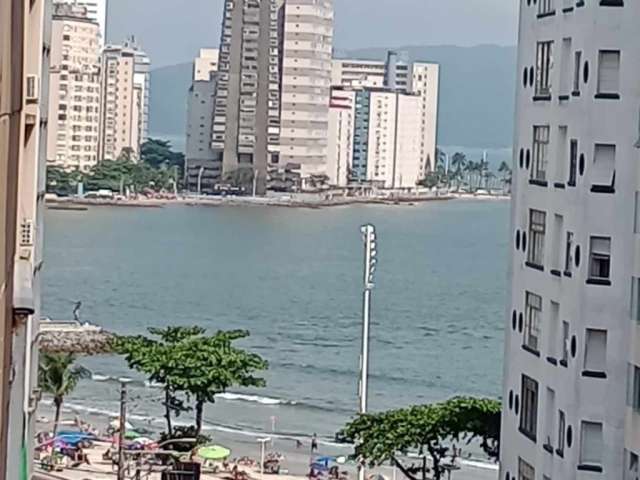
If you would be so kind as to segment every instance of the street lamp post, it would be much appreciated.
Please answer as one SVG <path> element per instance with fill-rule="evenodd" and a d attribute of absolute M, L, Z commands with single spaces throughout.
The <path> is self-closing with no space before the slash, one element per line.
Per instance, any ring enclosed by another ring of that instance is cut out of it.
<path fill-rule="evenodd" d="M 118 449 L 118 461 L 117 480 L 125 480 L 125 474 L 126 464 L 124 452 L 124 445 L 126 426 L 126 412 L 127 390 L 127 384 L 132 380 L 125 378 L 120 378 L 119 381 L 121 385 L 120 412 L 118 438 L 119 436 Z"/>
<path fill-rule="evenodd" d="M 376 234 L 375 227 L 370 224 L 361 227 L 364 244 L 364 266 L 363 289 L 363 318 L 362 341 L 362 350 L 360 360 L 360 370 L 361 376 L 360 380 L 359 397 L 360 402 L 359 409 L 359 413 L 363 414 L 367 413 L 369 356 L 370 319 L 371 305 L 371 297 L 374 286 L 374 276 L 377 261 Z M 365 469 L 362 463 L 358 467 L 358 472 L 359 480 L 364 480 L 365 474 Z"/>
<path fill-rule="evenodd" d="M 199 199 L 201 195 L 201 188 L 202 178 L 204 171 L 204 166 L 201 166 L 199 170 L 198 176 L 197 189 L 197 195 Z"/>
<path fill-rule="evenodd" d="M 271 438 L 259 438 L 258 441 L 261 445 L 261 452 L 260 471 L 261 479 L 265 478 L 264 477 L 264 470 L 265 456 L 266 444 L 271 441 Z"/>

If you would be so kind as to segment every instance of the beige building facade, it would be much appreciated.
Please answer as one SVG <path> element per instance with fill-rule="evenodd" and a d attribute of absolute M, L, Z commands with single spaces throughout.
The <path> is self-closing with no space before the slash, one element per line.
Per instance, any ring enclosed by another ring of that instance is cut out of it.
<path fill-rule="evenodd" d="M 284 5 L 282 64 L 281 150 L 280 161 L 284 164 L 299 164 L 302 180 L 312 175 L 327 175 L 327 140 L 329 124 L 329 102 L 331 82 L 333 35 L 333 0 L 287 0 Z"/>
<path fill-rule="evenodd" d="M 123 45 L 109 45 L 104 48 L 102 55 L 102 71 L 99 150 L 100 159 L 113 160 L 124 154 L 135 161 L 139 156 L 141 144 L 146 141 L 148 124 L 149 74 L 149 59 L 133 42 Z"/>
<path fill-rule="evenodd" d="M 98 153 L 100 109 L 100 40 L 99 25 L 88 18 L 86 8 L 70 4 L 55 4 L 52 25 L 50 82 L 51 101 L 49 105 L 49 115 L 50 121 L 47 140 L 47 164 L 70 170 L 87 171 L 100 160 Z"/>

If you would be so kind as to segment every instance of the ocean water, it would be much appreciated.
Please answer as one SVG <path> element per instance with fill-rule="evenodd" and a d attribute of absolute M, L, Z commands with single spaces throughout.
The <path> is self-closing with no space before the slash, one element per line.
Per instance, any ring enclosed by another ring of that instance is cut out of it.
<path fill-rule="evenodd" d="M 358 206 L 315 210 L 259 207 L 193 207 L 175 206 L 159 209 L 93 207 L 87 212 L 48 211 L 46 215 L 43 314 L 56 319 L 70 319 L 74 302 L 82 300 L 81 318 L 121 334 L 143 334 L 148 326 L 201 325 L 212 330 L 246 328 L 253 334 L 244 344 L 270 361 L 266 389 L 225 393 L 204 411 L 208 428 L 254 435 L 272 431 L 283 436 L 307 435 L 315 432 L 328 442 L 356 410 L 361 321 L 362 244 L 358 227 L 367 221 L 377 225 L 379 260 L 372 307 L 370 409 L 379 410 L 445 399 L 458 394 L 500 396 L 508 228 L 508 201 L 441 201 L 414 206 Z M 93 380 L 83 381 L 68 402 L 73 409 L 107 415 L 118 411 L 118 376 L 135 377 L 131 388 L 133 421 L 161 427 L 161 391 L 128 369 L 119 357 L 102 356 L 80 359 L 94 374 Z"/>

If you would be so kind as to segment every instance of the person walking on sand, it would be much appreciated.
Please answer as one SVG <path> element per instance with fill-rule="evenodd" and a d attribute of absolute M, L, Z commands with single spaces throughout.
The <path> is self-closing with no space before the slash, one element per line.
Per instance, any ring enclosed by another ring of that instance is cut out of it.
<path fill-rule="evenodd" d="M 318 451 L 318 444 L 317 435 L 318 434 L 314 433 L 311 440 L 311 451 L 312 453 Z"/>

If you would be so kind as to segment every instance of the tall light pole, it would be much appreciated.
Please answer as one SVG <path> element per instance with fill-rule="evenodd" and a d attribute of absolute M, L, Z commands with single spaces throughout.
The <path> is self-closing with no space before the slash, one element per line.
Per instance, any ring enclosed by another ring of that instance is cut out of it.
<path fill-rule="evenodd" d="M 377 257 L 377 241 L 375 228 L 372 224 L 367 224 L 360 228 L 363 235 L 364 251 L 363 303 L 363 319 L 362 342 L 362 350 L 360 360 L 360 370 L 361 376 L 360 380 L 359 397 L 360 402 L 359 409 L 359 414 L 367 414 L 368 386 L 369 354 L 371 295 L 374 287 L 374 274 L 376 269 Z M 359 464 L 358 469 L 359 480 L 364 480 L 365 474 L 365 469 L 363 464 Z"/>
<path fill-rule="evenodd" d="M 199 199 L 201 195 L 201 188 L 202 178 L 204 171 L 204 166 L 201 166 L 199 170 L 198 176 L 197 187 L 197 195 Z"/>
<path fill-rule="evenodd" d="M 119 381 L 121 385 L 120 411 L 119 426 L 119 430 L 118 434 L 119 438 L 118 447 L 118 461 L 117 480 L 125 480 L 125 474 L 126 464 L 124 452 L 124 446 L 126 426 L 126 412 L 127 390 L 127 384 L 132 380 L 125 378 L 120 378 Z"/>

